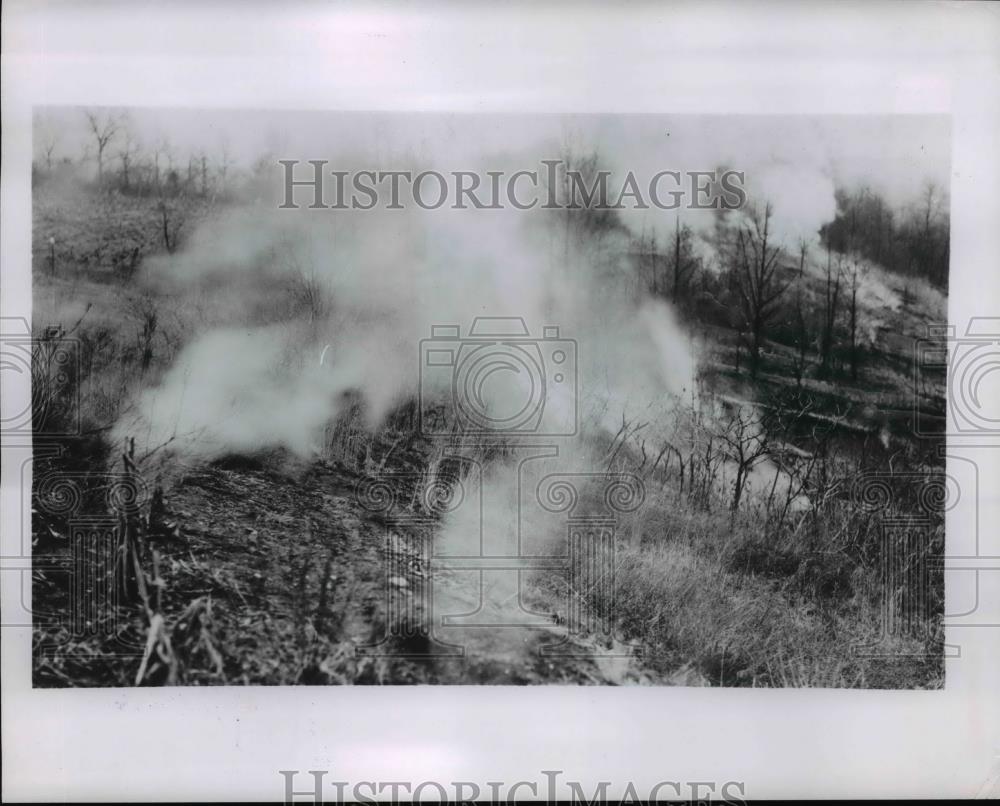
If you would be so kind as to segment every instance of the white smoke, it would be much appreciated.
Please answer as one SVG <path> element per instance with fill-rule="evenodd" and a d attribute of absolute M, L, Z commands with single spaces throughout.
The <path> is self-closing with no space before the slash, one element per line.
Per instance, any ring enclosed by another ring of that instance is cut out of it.
<path fill-rule="evenodd" d="M 691 388 L 694 369 L 691 348 L 666 305 L 644 300 L 622 282 L 625 241 L 565 246 L 545 218 L 511 211 L 266 211 L 249 207 L 208 223 L 195 233 L 184 252 L 148 263 L 145 281 L 189 304 L 201 304 L 204 331 L 195 335 L 159 383 L 143 392 L 135 410 L 117 426 L 119 436 L 136 435 L 151 448 L 168 443 L 173 451 L 207 457 L 229 452 L 281 446 L 305 456 L 321 444 L 323 428 L 337 416 L 350 391 L 362 395 L 372 429 L 396 406 L 418 395 L 420 344 L 436 325 L 458 325 L 464 336 L 475 317 L 522 317 L 535 338 L 551 325 L 578 344 L 577 396 L 551 394 L 546 406 L 578 407 L 581 421 L 612 429 L 623 415 L 665 416 L 669 397 Z M 493 383 L 487 405 L 503 408 L 504 385 Z M 428 391 L 448 393 L 446 374 Z"/>
<path fill-rule="evenodd" d="M 199 227 L 182 252 L 146 263 L 144 281 L 199 314 L 190 319 L 195 331 L 168 371 L 141 394 L 131 412 L 116 425 L 117 437 L 134 436 L 149 450 L 165 444 L 170 452 L 200 458 L 279 447 L 309 458 L 325 450 L 326 430 L 346 408 L 363 399 L 368 428 L 373 431 L 401 404 L 429 396 L 447 402 L 452 371 L 424 372 L 421 344 L 441 325 L 460 329 L 456 347 L 478 317 L 522 317 L 532 337 L 545 338 L 545 327 L 559 327 L 559 339 L 575 342 L 576 363 L 561 382 L 546 386 L 547 422 L 580 427 L 550 458 L 559 473 L 580 476 L 581 513 L 601 503 L 596 476 L 627 469 L 626 455 L 683 444 L 677 437 L 686 426 L 675 409 L 680 401 L 698 407 L 694 386 L 697 348 L 667 303 L 651 298 L 629 257 L 631 234 L 650 233 L 665 247 L 680 220 L 697 234 L 695 247 L 708 264 L 720 265 L 716 211 L 620 211 L 626 229 L 568 238 L 564 214 L 507 210 L 279 210 L 251 206 L 232 211 Z M 583 155 L 597 148 L 604 168 L 648 176 L 666 168 L 708 170 L 724 166 L 744 171 L 750 201 L 771 203 L 773 240 L 793 254 L 800 240 L 809 241 L 807 271 L 818 272 L 822 258 L 815 245 L 820 226 L 834 218 L 837 162 L 810 131 L 789 132 L 785 148 L 774 148 L 751 124 L 741 123 L 743 133 L 689 125 L 664 148 L 642 146 L 659 124 L 648 120 L 626 131 L 601 132 L 574 145 Z M 550 464 L 522 464 L 515 455 L 486 461 L 463 481 L 466 496 L 482 506 L 462 506 L 444 516 L 435 540 L 437 553 L 477 555 L 481 540 L 490 555 L 559 554 L 567 517 L 532 505 Z M 443 612 L 473 611 L 477 606 L 519 618 L 519 576 L 498 574 L 492 581 L 475 573 L 435 581 Z M 523 374 L 495 373 L 482 388 L 484 410 L 507 412 L 527 391 Z M 753 467 L 745 494 L 786 496 L 788 481 L 769 460 Z M 537 166 L 540 160 L 561 155 L 555 139 L 550 150 L 515 152 L 485 166 Z M 727 497 L 732 468 L 724 462 L 717 493 Z M 891 291 L 879 285 L 886 307 L 896 304 Z M 875 274 L 865 275 L 866 292 L 874 295 Z M 476 167 L 434 163 L 439 170 Z M 495 630 L 477 640 L 500 641 Z M 484 143 L 496 133 L 481 128 Z M 614 446 L 631 439 L 622 455 Z"/>

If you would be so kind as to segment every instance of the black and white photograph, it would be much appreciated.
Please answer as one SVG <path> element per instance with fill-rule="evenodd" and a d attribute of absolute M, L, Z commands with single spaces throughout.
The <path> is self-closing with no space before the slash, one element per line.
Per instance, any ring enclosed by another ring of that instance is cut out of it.
<path fill-rule="evenodd" d="M 1000 83 L 1000 5 L 943 0 L 566 3 L 341 2 L 128 4 L 117 0 L 11 0 L 2 7 L 0 341 L 0 645 L 3 801 L 139 802 L 745 802 L 754 799 L 1000 796 L 1000 452 Z"/>
<path fill-rule="evenodd" d="M 429 115 L 55 108 L 35 110 L 33 176 L 33 551 L 46 562 L 33 584 L 37 686 L 377 684 L 623 684 L 768 687 L 935 688 L 943 685 L 943 513 L 950 502 L 943 453 L 946 340 L 930 326 L 945 320 L 949 271 L 949 120 L 936 116 Z M 90 571 L 74 588 L 58 569 L 81 563 Z"/>

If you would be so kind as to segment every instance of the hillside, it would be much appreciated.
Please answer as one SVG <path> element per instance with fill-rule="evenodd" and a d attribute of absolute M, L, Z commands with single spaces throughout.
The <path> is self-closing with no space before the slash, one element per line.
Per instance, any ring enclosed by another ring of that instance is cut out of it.
<path fill-rule="evenodd" d="M 399 407 L 370 431 L 359 408 L 342 409 L 308 457 L 270 448 L 197 459 L 159 443 L 137 453 L 115 439 L 116 426 L 137 407 L 140 393 L 159 384 L 210 313 L 192 308 L 189 300 L 139 280 L 144 262 L 184 250 L 185 235 L 229 211 L 225 203 L 198 197 L 159 200 L 45 184 L 36 187 L 34 207 L 35 334 L 53 333 L 78 345 L 82 436 L 49 439 L 62 453 L 35 461 L 34 551 L 59 567 L 72 554 L 71 523 L 82 515 L 116 517 L 130 579 L 104 617 L 113 637 L 74 632 L 61 617 L 37 618 L 35 685 L 427 683 L 625 683 L 758 686 L 939 687 L 944 679 L 939 643 L 940 579 L 915 631 L 894 635 L 877 654 L 857 650 L 879 640 L 885 599 L 878 513 L 858 508 L 852 484 L 860 475 L 883 472 L 892 457 L 921 473 L 941 472 L 936 441 L 913 436 L 914 343 L 944 314 L 945 297 L 926 283 L 871 266 L 856 315 L 865 333 L 858 372 L 841 351 L 822 372 L 818 343 L 797 343 L 791 304 L 784 307 L 753 368 L 738 330 L 694 304 L 681 307 L 683 325 L 698 345 L 699 406 L 678 403 L 674 429 L 665 446 L 632 420 L 588 443 L 610 472 L 635 474 L 645 484 L 645 505 L 618 519 L 613 591 L 597 575 L 571 591 L 561 573 L 527 576 L 521 601 L 536 623 L 491 631 L 442 626 L 430 637 L 427 613 L 433 548 L 452 521 L 411 501 L 380 512 L 365 507 L 358 489 L 396 472 L 431 480 L 441 467 L 441 446 L 414 432 L 411 402 Z M 32 588 L 36 613 L 64 613 L 70 604 L 64 575 L 39 569 Z M 437 589 L 472 611 L 478 594 L 465 571 L 434 571 Z M 70 473 L 81 494 L 75 510 L 57 506 L 40 483 Z M 823 295 L 823 256 L 817 248 L 795 288 L 810 301 Z M 612 615 L 613 627 L 588 635 L 568 623 L 572 609 Z M 506 468 L 503 445 L 467 448 L 458 455 L 495 468 Z M 104 491 L 123 477 L 137 490 L 134 505 L 109 509 Z M 943 378 L 925 377 L 926 406 L 943 411 Z M 921 560 L 943 546 L 943 519 L 935 520 Z M 744 466 L 733 458 L 754 443 L 767 447 Z M 705 276 L 705 288 L 719 295 L 722 281 Z M 407 523 L 419 515 L 423 527 L 408 531 Z M 906 578 L 896 596 L 909 596 Z"/>

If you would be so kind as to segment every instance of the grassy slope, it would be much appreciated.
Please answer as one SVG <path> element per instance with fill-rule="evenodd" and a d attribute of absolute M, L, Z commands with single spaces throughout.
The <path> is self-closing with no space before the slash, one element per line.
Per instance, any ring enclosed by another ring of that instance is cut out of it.
<path fill-rule="evenodd" d="M 868 550 L 873 527 L 842 500 L 773 530 L 751 506 L 734 519 L 722 500 L 695 501 L 672 471 L 649 476 L 650 506 L 624 525 L 617 567 L 620 639 L 644 652 L 636 661 L 546 660 L 533 649 L 564 634 L 558 624 L 565 591 L 548 579 L 535 579 L 530 595 L 533 607 L 553 614 L 553 628 L 511 633 L 517 648 L 472 641 L 464 661 L 432 653 L 427 660 L 360 657 L 354 647 L 385 631 L 386 610 L 403 598 L 417 620 L 426 571 L 415 561 L 402 572 L 407 584 L 385 588 L 384 523 L 358 505 L 352 491 L 356 482 L 386 464 L 426 465 L 429 449 L 401 434 L 384 433 L 331 447 L 326 460 L 307 467 L 280 455 L 186 467 L 163 455 L 144 472 L 163 483 L 166 507 L 147 523 L 149 547 L 156 550 L 161 612 L 173 641 L 145 669 L 144 682 L 225 683 L 512 682 L 647 682 L 720 685 L 940 686 L 944 677 L 933 639 L 902 636 L 883 646 L 887 658 L 858 657 L 853 648 L 876 638 L 881 625 L 880 567 Z M 151 201 L 125 199 L 89 204 L 79 198 L 37 192 L 35 212 L 36 329 L 59 321 L 82 341 L 84 355 L 83 416 L 90 438 L 70 444 L 61 462 L 76 461 L 98 476 L 99 467 L 118 468 L 99 437 L 129 404 L 130 395 L 166 369 L 191 329 L 190 312 L 172 308 L 169 300 L 151 300 L 156 324 L 149 334 L 151 299 L 127 282 L 115 257 L 143 243 L 146 254 L 156 253 L 156 211 Z M 850 410 L 843 419 L 844 445 L 853 447 L 864 434 L 894 451 L 921 452 L 909 435 L 912 343 L 925 321 L 937 319 L 940 300 L 928 291 L 906 306 L 865 311 L 886 328 L 857 380 L 805 378 L 803 384 L 818 402 L 817 416 Z M 138 648 L 116 657 L 99 639 L 71 637 L 59 623 L 36 623 L 38 642 L 55 639 L 60 648 L 38 652 L 37 685 L 131 685 L 149 628 L 141 611 L 131 604 L 119 612 Z M 706 382 L 718 392 L 743 398 L 753 393 L 745 372 L 734 371 L 732 332 L 707 329 Z M 35 517 L 36 552 L 66 554 L 66 524 L 57 518 Z M 36 575 L 34 601 L 38 611 L 58 612 L 66 603 L 65 585 L 53 575 Z M 789 388 L 788 348 L 771 344 L 759 385 Z M 48 237 L 58 243 L 55 277 L 46 261 Z"/>

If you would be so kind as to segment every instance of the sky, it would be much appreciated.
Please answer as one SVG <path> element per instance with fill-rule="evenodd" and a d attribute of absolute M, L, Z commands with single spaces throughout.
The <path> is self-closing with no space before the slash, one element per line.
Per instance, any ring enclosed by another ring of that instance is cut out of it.
<path fill-rule="evenodd" d="M 946 115 L 857 116 L 853 115 L 791 116 L 629 114 L 615 115 L 518 115 L 508 114 L 396 113 L 128 108 L 129 129 L 146 148 L 166 140 L 179 155 L 205 150 L 210 154 L 228 150 L 231 159 L 246 166 L 266 152 L 280 158 L 336 160 L 342 153 L 361 154 L 379 163 L 405 153 L 456 170 L 519 154 L 547 158 L 566 141 L 597 148 L 605 160 L 617 170 L 704 170 L 721 163 L 750 173 L 780 166 L 791 169 L 807 167 L 842 185 L 865 181 L 899 203 L 908 199 L 929 179 L 946 188 L 950 169 L 950 124 Z M 57 132 L 60 155 L 78 155 L 90 139 L 82 108 L 53 107 L 36 109 L 36 148 L 40 132 Z"/>

